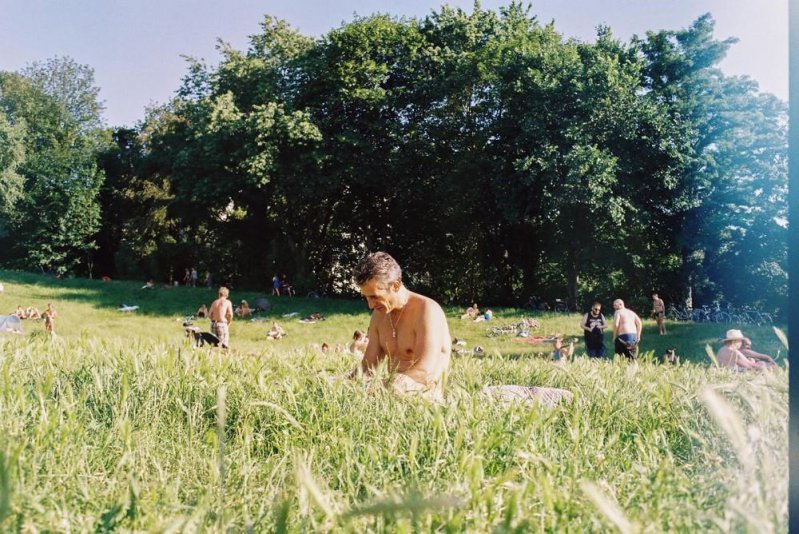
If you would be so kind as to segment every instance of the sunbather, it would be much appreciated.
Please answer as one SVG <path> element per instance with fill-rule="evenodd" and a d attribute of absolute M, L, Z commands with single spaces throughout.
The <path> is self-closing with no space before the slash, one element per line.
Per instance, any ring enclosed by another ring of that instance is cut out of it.
<path fill-rule="evenodd" d="M 271 340 L 276 340 L 280 339 L 286 335 L 285 330 L 274 320 L 270 329 L 267 333 L 267 338 Z"/>

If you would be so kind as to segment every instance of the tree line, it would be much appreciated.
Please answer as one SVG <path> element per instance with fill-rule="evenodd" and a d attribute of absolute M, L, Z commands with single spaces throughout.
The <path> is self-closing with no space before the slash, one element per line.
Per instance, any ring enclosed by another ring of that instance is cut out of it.
<path fill-rule="evenodd" d="M 619 296 L 635 299 L 656 290 L 669 301 L 718 302 L 784 308 L 787 301 L 787 106 L 747 77 L 727 76 L 717 66 L 736 39 L 716 40 L 712 16 L 702 16 L 686 29 L 651 32 L 623 43 L 606 27 L 599 27 L 593 44 L 564 38 L 552 24 L 541 24 L 527 7 L 514 3 L 498 10 L 442 8 L 419 20 L 379 15 L 355 18 L 319 38 L 306 37 L 283 21 L 266 16 L 244 52 L 219 41 L 221 61 L 214 66 L 190 57 L 184 79 L 170 102 L 152 107 L 134 128 L 105 128 L 92 69 L 64 57 L 36 63 L 17 73 L 0 72 L 0 261 L 4 266 L 68 273 L 165 280 L 193 265 L 233 285 L 267 288 L 274 273 L 289 273 L 298 288 L 349 294 L 350 267 L 367 251 L 387 250 L 401 260 L 410 286 L 449 302 L 519 303 L 533 294 L 545 299 L 564 298 L 575 306 Z"/>

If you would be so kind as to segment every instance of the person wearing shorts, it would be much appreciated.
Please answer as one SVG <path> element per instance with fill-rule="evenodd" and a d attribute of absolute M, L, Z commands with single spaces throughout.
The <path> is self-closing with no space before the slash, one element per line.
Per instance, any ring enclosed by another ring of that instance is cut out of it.
<path fill-rule="evenodd" d="M 211 327 L 212 331 L 220 340 L 221 346 L 226 350 L 229 346 L 229 326 L 233 318 L 233 309 L 231 301 L 228 300 L 229 290 L 225 286 L 219 288 L 218 297 L 212 304 L 209 313 L 209 317 L 211 320 Z"/>
<path fill-rule="evenodd" d="M 652 294 L 652 301 L 653 305 L 652 310 L 652 315 L 655 319 L 657 323 L 660 336 L 666 334 L 665 321 L 665 305 L 663 300 L 659 296 L 656 292 Z"/>
<path fill-rule="evenodd" d="M 616 354 L 620 354 L 631 360 L 635 359 L 636 350 L 631 349 L 641 342 L 642 323 L 638 315 L 625 307 L 623 300 L 617 299 L 612 303 L 615 310 L 613 319 L 614 323 L 614 349 Z"/>

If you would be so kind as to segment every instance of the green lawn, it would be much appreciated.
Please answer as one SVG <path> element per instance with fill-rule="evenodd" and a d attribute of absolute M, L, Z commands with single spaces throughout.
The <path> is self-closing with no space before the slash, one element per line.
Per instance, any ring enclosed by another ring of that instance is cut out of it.
<path fill-rule="evenodd" d="M 787 526 L 787 374 L 784 368 L 762 375 L 733 374 L 712 367 L 704 350 L 733 325 L 669 324 L 668 336 L 657 336 L 653 321 L 646 321 L 643 362 L 632 365 L 620 360 L 593 361 L 579 355 L 571 364 L 557 365 L 535 355 L 549 349 L 485 335 L 487 324 L 459 321 L 460 309 L 447 309 L 452 335 L 485 348 L 483 355 L 454 358 L 444 406 L 365 391 L 361 383 L 336 379 L 358 361 L 346 353 L 323 354 L 317 346 L 347 343 L 354 329 L 368 325 L 368 310 L 362 301 L 273 298 L 273 313 L 290 334 L 276 343 L 265 340 L 269 322 L 234 321 L 229 352 L 191 348 L 179 320 L 215 296 L 212 290 L 183 288 L 143 290 L 135 283 L 47 279 L 34 275 L 0 271 L 0 310 L 10 313 L 18 304 L 57 307 L 57 338 L 46 337 L 42 323 L 24 321 L 24 335 L 0 334 L 0 531 L 326 531 L 451 532 L 522 531 L 785 531 Z M 479 393 L 484 385 L 505 383 L 562 387 L 575 393 L 575 403 L 550 410 L 489 402 Z M 539 315 L 541 335 L 559 332 L 579 338 L 578 315 Z M 763 352 L 785 351 L 770 328 L 744 329 Z M 649 361 L 668 347 L 676 347 L 686 363 L 676 368 Z M 281 315 L 323 312 L 327 321 L 305 325 Z M 496 310 L 495 325 L 519 319 L 521 310 Z M 233 291 L 232 301 L 253 301 L 262 294 Z M 141 307 L 128 315 L 115 311 L 122 303 Z"/>

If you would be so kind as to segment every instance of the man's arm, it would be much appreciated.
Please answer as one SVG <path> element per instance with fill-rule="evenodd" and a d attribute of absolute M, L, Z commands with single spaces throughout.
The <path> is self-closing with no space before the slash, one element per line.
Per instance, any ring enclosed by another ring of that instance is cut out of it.
<path fill-rule="evenodd" d="M 233 309 L 231 301 L 227 301 L 226 304 L 225 318 L 228 325 L 232 324 L 233 316 Z"/>
<path fill-rule="evenodd" d="M 442 345 L 442 340 L 446 339 L 449 343 L 449 330 L 443 310 L 435 302 L 427 301 L 424 305 L 415 328 L 416 338 L 414 348 L 416 359 L 414 364 L 402 373 L 418 383 L 427 385 L 440 379 L 449 364 L 449 351 L 450 347 L 448 343 Z"/>
<path fill-rule="evenodd" d="M 619 319 L 619 311 L 615 311 L 613 317 L 613 324 L 614 322 L 613 331 L 613 337 L 614 339 L 618 337 L 618 332 L 620 320 Z"/>
<path fill-rule="evenodd" d="M 637 333 L 637 338 L 639 343 L 640 343 L 642 335 L 642 322 L 640 318 L 637 314 L 634 314 L 635 320 L 635 325 Z"/>
<path fill-rule="evenodd" d="M 361 370 L 365 373 L 368 373 L 378 365 L 385 355 L 380 343 L 380 338 L 377 326 L 377 313 L 373 313 L 371 317 L 367 333 L 368 341 L 360 366 Z M 353 377 L 357 372 L 357 367 L 352 374 Z"/>
<path fill-rule="evenodd" d="M 756 352 L 750 349 L 742 349 L 740 352 L 745 356 L 753 360 L 757 360 L 767 362 L 771 364 L 776 364 L 775 360 L 771 356 L 764 354 Z"/>
<path fill-rule="evenodd" d="M 748 369 L 752 369 L 761 368 L 761 365 L 757 364 L 755 361 L 748 358 L 742 353 L 739 350 L 734 351 L 736 361 L 736 365 L 741 368 Z"/>

